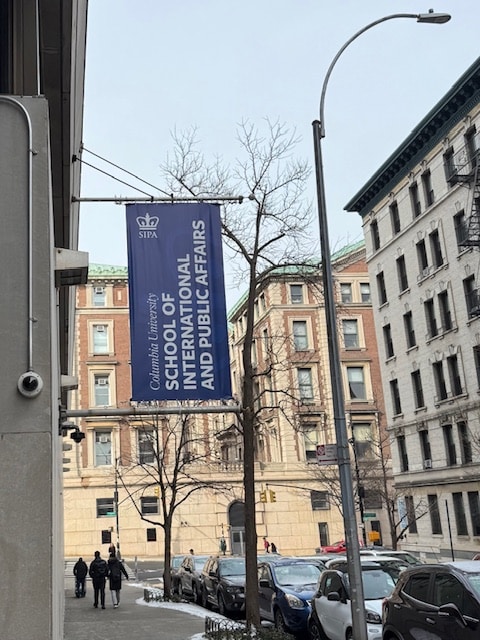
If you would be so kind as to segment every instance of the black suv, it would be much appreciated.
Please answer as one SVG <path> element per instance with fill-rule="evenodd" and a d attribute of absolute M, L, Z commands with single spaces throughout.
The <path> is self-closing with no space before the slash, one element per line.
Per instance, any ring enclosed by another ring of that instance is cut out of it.
<path fill-rule="evenodd" d="M 238 556 L 211 556 L 206 562 L 201 574 L 202 588 L 202 604 L 205 608 L 218 607 L 219 611 L 222 615 L 242 611 L 245 606 L 245 558 Z"/>
<path fill-rule="evenodd" d="M 428 638 L 434 640 L 477 640 L 480 636 L 480 561 L 464 561 L 439 564 L 428 564 L 405 570 L 401 574 L 393 592 L 383 603 L 382 617 L 383 621 L 383 640 L 414 640 L 420 638 Z"/>

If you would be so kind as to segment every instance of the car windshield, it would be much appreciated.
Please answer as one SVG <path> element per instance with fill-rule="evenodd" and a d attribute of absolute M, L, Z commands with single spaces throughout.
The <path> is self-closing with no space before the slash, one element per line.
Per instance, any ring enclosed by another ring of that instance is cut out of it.
<path fill-rule="evenodd" d="M 274 569 L 278 584 L 281 586 L 301 586 L 309 584 L 316 584 L 320 573 L 320 569 L 317 565 L 304 563 L 302 564 L 294 564 L 282 566 L 280 565 L 275 567 Z"/>
<path fill-rule="evenodd" d="M 392 592 L 395 586 L 395 581 L 389 574 L 381 569 L 370 569 L 362 571 L 362 580 L 365 600 L 378 600 L 391 595 Z M 348 583 L 348 574 L 345 574 L 345 578 Z"/>
<path fill-rule="evenodd" d="M 478 573 L 474 573 L 466 574 L 466 577 L 470 584 L 472 586 L 476 593 L 480 595 L 480 572 Z"/>
<path fill-rule="evenodd" d="M 221 576 L 241 576 L 245 575 L 245 561 L 240 558 L 238 559 L 230 559 L 220 563 L 219 568 L 219 572 Z"/>
<path fill-rule="evenodd" d="M 184 556 L 176 556 L 174 557 L 173 558 L 171 563 L 172 567 L 173 568 L 179 568 L 182 563 Z"/>
<path fill-rule="evenodd" d="M 203 557 L 199 557 L 194 559 L 194 569 L 197 571 L 201 571 L 203 568 L 208 558 L 207 556 Z"/>

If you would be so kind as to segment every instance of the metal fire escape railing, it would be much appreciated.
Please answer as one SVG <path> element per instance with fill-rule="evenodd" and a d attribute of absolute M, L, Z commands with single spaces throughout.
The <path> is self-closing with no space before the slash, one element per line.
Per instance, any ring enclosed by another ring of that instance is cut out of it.
<path fill-rule="evenodd" d="M 463 247 L 475 247 L 480 248 L 480 137 L 478 133 L 461 149 L 456 154 L 452 154 L 445 157 L 445 166 L 448 183 L 452 185 L 459 183 L 465 184 L 473 187 L 472 203 L 470 213 L 465 224 L 465 232 L 462 238 L 459 238 L 459 245 Z"/>

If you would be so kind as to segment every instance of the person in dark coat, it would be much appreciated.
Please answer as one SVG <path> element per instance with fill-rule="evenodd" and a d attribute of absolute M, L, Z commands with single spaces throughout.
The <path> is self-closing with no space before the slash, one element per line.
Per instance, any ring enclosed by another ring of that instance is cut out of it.
<path fill-rule="evenodd" d="M 89 574 L 92 580 L 94 591 L 94 608 L 98 607 L 99 595 L 102 609 L 105 609 L 105 588 L 106 578 L 108 574 L 108 567 L 107 562 L 100 557 L 100 552 L 95 550 L 94 559 L 89 566 Z"/>
<path fill-rule="evenodd" d="M 75 577 L 75 594 L 77 598 L 81 597 L 85 597 L 86 593 L 86 588 L 85 583 L 88 570 L 87 564 L 84 562 L 82 557 L 80 556 L 73 569 L 73 573 Z"/>
<path fill-rule="evenodd" d="M 111 592 L 112 602 L 115 609 L 120 605 L 120 594 L 122 579 L 122 573 L 128 581 L 129 577 L 128 574 L 122 562 L 118 559 L 114 553 L 111 553 L 108 562 L 108 567 L 109 587 Z"/>

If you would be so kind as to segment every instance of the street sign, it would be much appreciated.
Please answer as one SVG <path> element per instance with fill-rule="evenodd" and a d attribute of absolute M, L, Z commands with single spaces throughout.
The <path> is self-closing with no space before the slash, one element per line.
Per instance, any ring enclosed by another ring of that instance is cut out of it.
<path fill-rule="evenodd" d="M 320 465 L 334 465 L 338 464 L 337 449 L 337 444 L 318 444 L 316 447 L 316 453 L 317 463 Z"/>
<path fill-rule="evenodd" d="M 377 516 L 377 514 L 372 512 L 368 512 L 363 514 L 364 519 L 376 518 Z"/>

